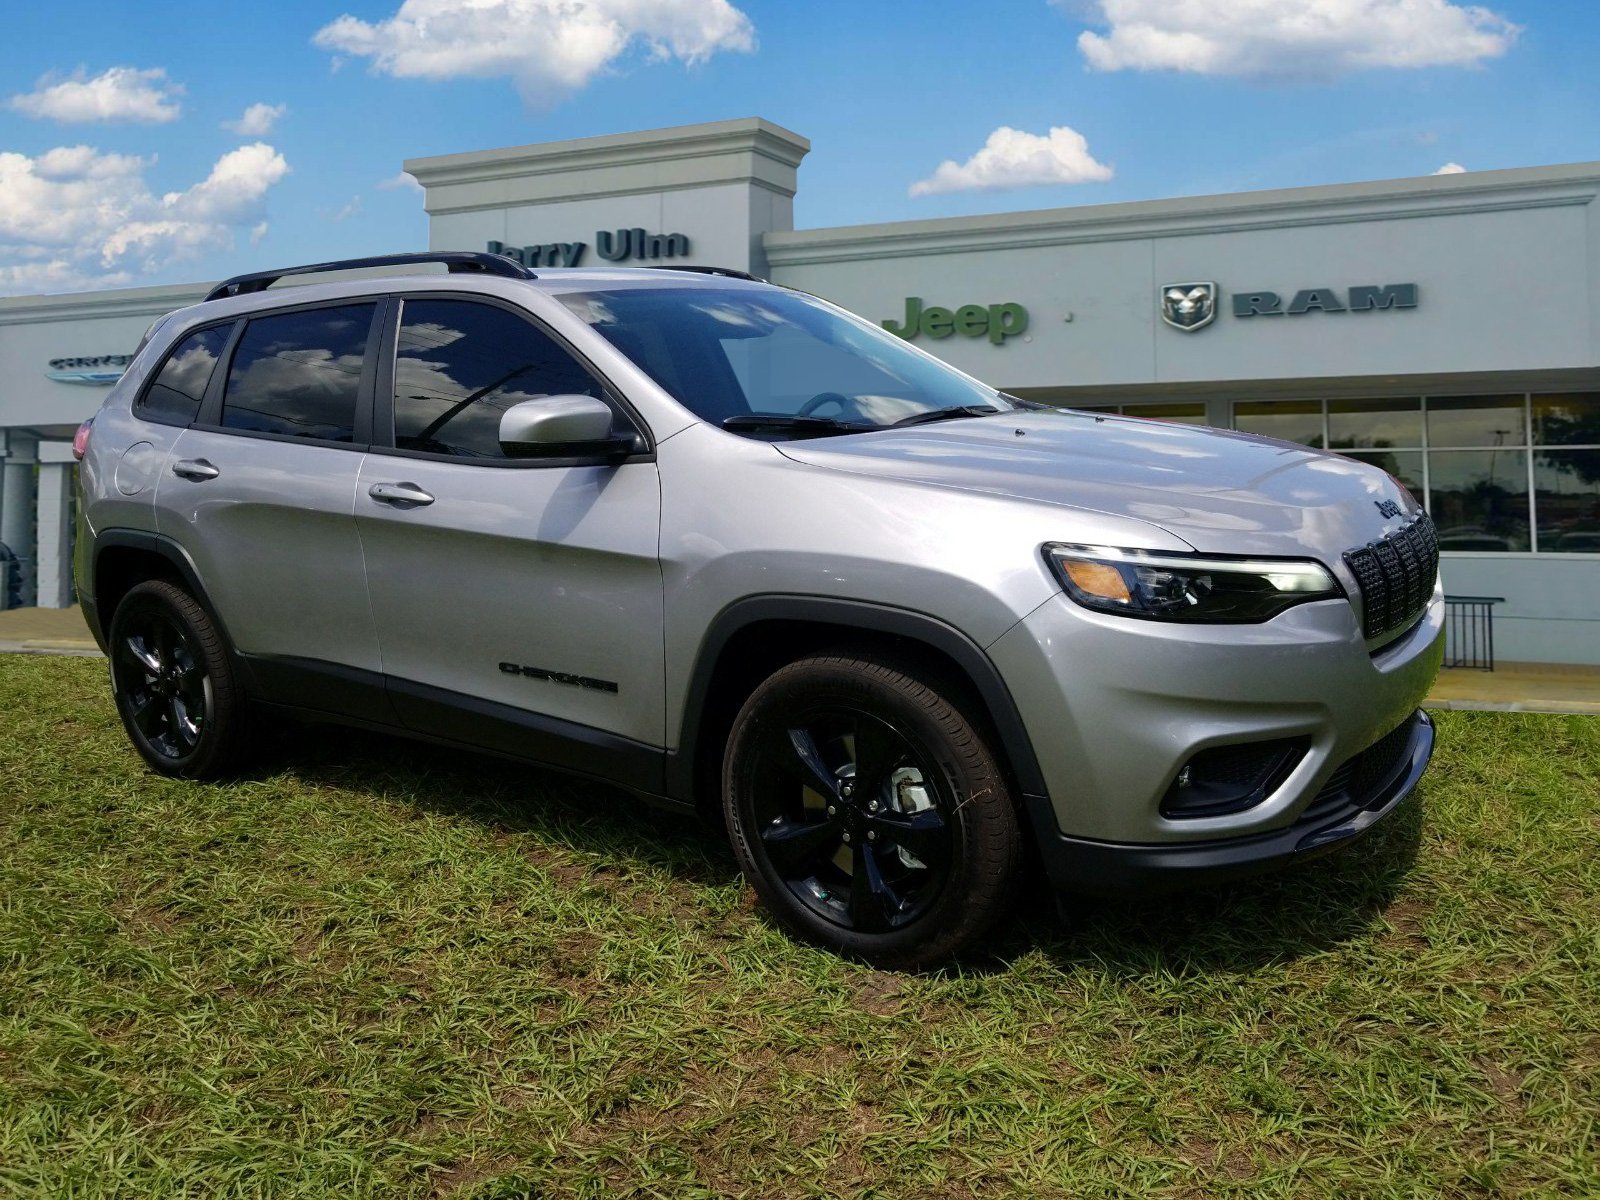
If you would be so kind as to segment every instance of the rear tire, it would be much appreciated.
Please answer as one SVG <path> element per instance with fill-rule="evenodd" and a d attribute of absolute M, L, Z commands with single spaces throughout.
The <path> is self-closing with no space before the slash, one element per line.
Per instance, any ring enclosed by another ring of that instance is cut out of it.
<path fill-rule="evenodd" d="M 244 699 L 236 680 L 222 634 L 196 600 L 180 588 L 166 581 L 147 581 L 132 588 L 118 604 L 111 622 L 108 645 L 113 691 L 118 711 L 131 742 L 149 766 L 160 774 L 191 779 L 214 779 L 228 775 L 242 756 Z"/>
<path fill-rule="evenodd" d="M 1008 911 L 1021 871 L 1024 841 L 996 753 L 950 698 L 903 667 L 847 653 L 806 658 L 775 672 L 752 693 L 735 720 L 724 761 L 723 804 L 729 835 L 743 871 L 772 915 L 791 932 L 882 966 L 907 969 L 928 968 L 973 945 Z"/>

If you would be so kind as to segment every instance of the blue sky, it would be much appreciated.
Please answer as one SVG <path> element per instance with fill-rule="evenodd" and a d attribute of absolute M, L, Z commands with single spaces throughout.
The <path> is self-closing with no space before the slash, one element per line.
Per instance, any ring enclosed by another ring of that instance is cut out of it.
<path fill-rule="evenodd" d="M 427 232 L 418 191 L 392 183 L 404 158 L 751 115 L 764 116 L 811 138 L 795 215 L 800 228 L 1428 174 L 1450 162 L 1470 170 L 1600 159 L 1600 6 L 1548 0 L 1494 0 L 1477 7 L 1439 0 L 926 0 L 919 6 L 790 0 L 277 0 L 270 4 L 61 0 L 11 8 L 0 52 L 0 294 L 204 279 L 273 264 L 422 247 Z M 250 105 L 283 110 L 232 130 Z"/>

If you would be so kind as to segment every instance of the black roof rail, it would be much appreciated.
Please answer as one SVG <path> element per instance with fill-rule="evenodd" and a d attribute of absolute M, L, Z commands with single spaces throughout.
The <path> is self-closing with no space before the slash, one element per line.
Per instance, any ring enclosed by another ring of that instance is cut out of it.
<path fill-rule="evenodd" d="M 336 271 L 418 264 L 445 264 L 450 273 L 482 273 L 523 280 L 537 278 L 532 271 L 508 256 L 480 251 L 436 251 L 385 255 L 333 261 L 238 275 L 219 283 L 205 297 L 206 301 L 260 292 L 285 277 Z"/>
<path fill-rule="evenodd" d="M 739 279 L 749 281 L 767 283 L 766 279 L 746 272 L 724 267 L 681 264 L 651 264 L 650 269 L 678 271 L 704 274 Z"/>

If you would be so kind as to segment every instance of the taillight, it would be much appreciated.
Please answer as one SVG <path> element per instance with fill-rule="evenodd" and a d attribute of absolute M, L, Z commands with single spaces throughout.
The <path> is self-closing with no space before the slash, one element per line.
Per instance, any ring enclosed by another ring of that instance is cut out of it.
<path fill-rule="evenodd" d="M 72 450 L 75 459 L 81 461 L 84 457 L 88 447 L 91 430 L 94 418 L 92 417 L 80 424 L 73 437 Z"/>

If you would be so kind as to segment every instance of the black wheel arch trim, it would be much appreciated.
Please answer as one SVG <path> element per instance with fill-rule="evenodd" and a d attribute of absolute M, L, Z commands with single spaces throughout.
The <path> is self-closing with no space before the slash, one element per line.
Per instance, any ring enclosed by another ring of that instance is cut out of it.
<path fill-rule="evenodd" d="M 107 631 L 113 613 L 99 614 L 97 594 L 100 560 L 107 549 L 121 548 L 140 550 L 161 557 L 174 568 L 185 587 L 206 612 L 210 619 L 222 633 L 232 655 L 232 644 L 227 635 L 226 627 L 212 605 L 202 580 L 190 557 L 177 541 L 152 531 L 123 528 L 107 528 L 93 535 L 93 552 L 88 557 L 90 579 L 78 581 L 79 602 L 92 634 L 103 651 L 107 648 Z"/>
<path fill-rule="evenodd" d="M 767 594 L 740 599 L 723 608 L 708 626 L 699 647 L 686 692 L 676 749 L 667 753 L 666 794 L 680 800 L 693 801 L 695 783 L 702 765 L 696 761 L 711 682 L 726 646 L 742 630 L 761 622 L 786 621 L 833 625 L 853 630 L 888 635 L 926 644 L 954 662 L 975 689 L 995 730 L 1039 843 L 1059 839 L 1060 831 L 1039 764 L 1015 702 L 997 667 L 979 645 L 957 627 L 924 613 L 866 601 L 788 594 Z"/>

